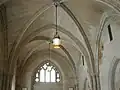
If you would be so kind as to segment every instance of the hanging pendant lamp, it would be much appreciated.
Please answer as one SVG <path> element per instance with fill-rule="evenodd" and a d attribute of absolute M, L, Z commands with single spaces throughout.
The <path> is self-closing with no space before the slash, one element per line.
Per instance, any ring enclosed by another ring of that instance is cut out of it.
<path fill-rule="evenodd" d="M 57 22 L 57 4 L 55 4 L 56 12 L 56 32 L 52 41 L 53 43 L 53 47 L 56 48 L 60 48 L 60 46 L 61 42 L 60 37 L 58 33 Z"/>

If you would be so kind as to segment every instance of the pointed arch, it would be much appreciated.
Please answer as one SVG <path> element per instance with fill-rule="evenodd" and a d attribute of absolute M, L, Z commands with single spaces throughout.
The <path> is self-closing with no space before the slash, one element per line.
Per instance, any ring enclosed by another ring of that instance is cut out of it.
<path fill-rule="evenodd" d="M 59 83 L 62 79 L 62 77 L 60 71 L 56 65 L 52 62 L 48 60 L 47 60 L 43 62 L 38 66 L 37 66 L 36 70 L 35 68 L 34 78 L 33 78 L 35 83 L 39 82 L 43 83 L 42 82 L 44 83 L 45 82 L 51 83 L 50 82 L 54 83 L 52 82 Z"/>

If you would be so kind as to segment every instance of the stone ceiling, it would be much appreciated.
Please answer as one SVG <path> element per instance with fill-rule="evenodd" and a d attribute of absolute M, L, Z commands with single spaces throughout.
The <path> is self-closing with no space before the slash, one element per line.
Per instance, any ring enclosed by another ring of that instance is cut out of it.
<path fill-rule="evenodd" d="M 8 27 L 9 47 L 9 51 L 13 49 L 12 48 L 13 46 L 15 51 L 16 49 L 15 55 L 18 55 L 22 61 L 27 56 L 28 56 L 30 52 L 31 52 L 30 56 L 34 52 L 38 50 L 44 50 L 48 49 L 48 43 L 49 39 L 52 39 L 55 31 L 55 8 L 52 0 L 11 0 L 6 3 L 7 9 Z M 77 19 L 81 25 L 84 31 L 86 36 L 83 36 L 79 29 L 73 20 L 63 8 L 59 7 L 58 10 L 58 15 L 59 33 L 61 37 L 62 41 L 62 45 L 65 49 L 56 50 L 52 48 L 52 50 L 58 52 L 63 56 L 67 57 L 69 59 L 67 54 L 64 52 L 68 51 L 74 63 L 78 62 L 80 58 L 78 57 L 82 54 L 83 54 L 89 58 L 85 58 L 88 59 L 90 58 L 90 54 L 89 49 L 91 49 L 91 51 L 94 51 L 95 47 L 97 33 L 97 29 L 99 25 L 101 17 L 102 17 L 103 13 L 109 11 L 109 7 L 94 0 L 65 0 L 64 4 L 65 4 L 74 15 Z M 88 41 L 84 41 L 87 37 Z M 19 61 L 17 61 L 21 63 L 23 62 Z M 13 44 L 18 43 L 15 45 Z M 88 47 L 92 46 L 91 47 L 91 48 Z M 43 39 L 41 38 L 44 37 Z"/>

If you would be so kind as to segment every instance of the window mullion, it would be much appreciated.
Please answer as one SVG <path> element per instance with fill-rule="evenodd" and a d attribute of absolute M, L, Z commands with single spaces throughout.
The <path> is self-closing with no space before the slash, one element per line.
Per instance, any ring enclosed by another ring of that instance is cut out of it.
<path fill-rule="evenodd" d="M 40 69 L 38 73 L 39 83 L 40 81 Z"/>
<path fill-rule="evenodd" d="M 51 70 L 50 72 L 50 83 L 51 81 Z"/>
<path fill-rule="evenodd" d="M 55 69 L 55 82 L 57 82 L 57 74 Z"/>
<path fill-rule="evenodd" d="M 36 82 L 41 82 L 45 83 L 50 82 L 59 82 L 58 78 L 59 80 L 60 78 L 59 74 L 58 76 L 59 73 L 56 68 L 56 67 L 50 65 L 49 68 L 47 67 L 49 66 L 44 66 L 48 64 L 46 64 L 45 64 L 39 68 L 35 73 L 35 76 L 33 77 L 35 81 L 36 77 L 37 78 L 40 80 L 36 80 Z M 50 71 L 48 73 L 47 69 L 48 70 Z M 37 73 L 37 77 L 36 75 Z M 48 79 L 49 79 L 49 80 L 48 81 Z"/>
<path fill-rule="evenodd" d="M 45 83 L 46 81 L 46 70 L 44 70 L 45 75 L 44 80 Z"/>

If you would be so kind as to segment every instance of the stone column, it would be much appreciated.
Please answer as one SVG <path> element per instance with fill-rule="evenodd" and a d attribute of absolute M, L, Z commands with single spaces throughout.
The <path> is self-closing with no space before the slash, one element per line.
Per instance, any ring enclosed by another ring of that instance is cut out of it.
<path fill-rule="evenodd" d="M 63 80 L 63 90 L 67 90 L 68 86 L 67 88 L 67 80 Z"/>
<path fill-rule="evenodd" d="M 13 75 L 10 73 L 9 72 L 9 63 L 10 61 L 8 59 L 8 41 L 7 26 L 7 22 L 6 9 L 5 5 L 1 4 L 3 5 L 0 5 L 0 43 L 1 41 L 0 46 L 0 51 L 1 49 L 0 56 L 0 90 L 11 90 L 12 79 Z"/>
<path fill-rule="evenodd" d="M 0 71 L 0 90 L 11 90 L 11 83 L 13 75 L 3 71 Z"/>
<path fill-rule="evenodd" d="M 97 87 L 97 78 L 96 74 L 95 74 L 91 75 L 92 88 L 94 90 L 99 90 Z"/>
<path fill-rule="evenodd" d="M 68 76 L 65 76 L 63 80 L 63 90 L 68 90 Z"/>

